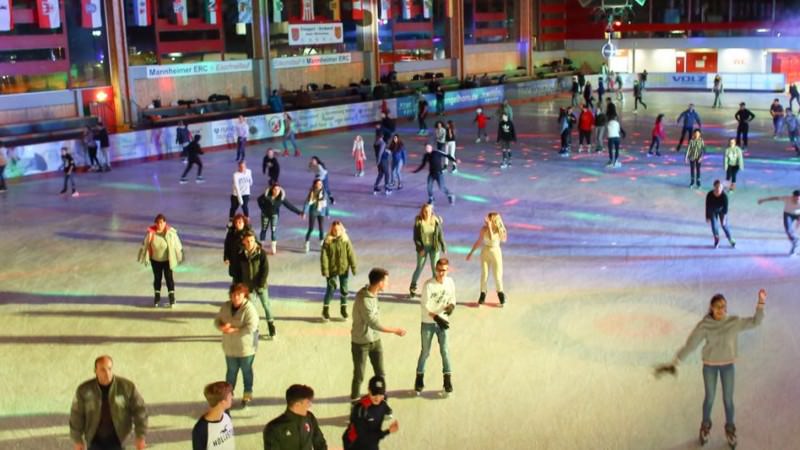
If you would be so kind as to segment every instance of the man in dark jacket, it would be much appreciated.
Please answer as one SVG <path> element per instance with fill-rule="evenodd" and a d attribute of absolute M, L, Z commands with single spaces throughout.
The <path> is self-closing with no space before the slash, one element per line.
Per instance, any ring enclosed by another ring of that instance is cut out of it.
<path fill-rule="evenodd" d="M 102 171 L 111 171 L 110 162 L 110 152 L 109 154 L 110 141 L 108 131 L 102 121 L 99 121 L 94 131 L 94 136 L 95 140 L 100 142 L 100 150 L 103 157 L 103 164 Z"/>
<path fill-rule="evenodd" d="M 275 149 L 269 148 L 266 153 L 263 159 L 262 164 L 262 174 L 268 174 L 268 184 L 271 186 L 279 182 L 280 169 L 280 165 L 275 154 Z"/>
<path fill-rule="evenodd" d="M 343 446 L 345 450 L 379 450 L 379 442 L 385 437 L 400 430 L 398 421 L 394 420 L 385 431 L 381 428 L 385 417 L 391 417 L 392 410 L 384 399 L 386 391 L 384 377 L 376 375 L 369 380 L 369 394 L 363 397 L 352 407 L 349 424 L 343 436 Z"/>
<path fill-rule="evenodd" d="M 746 105 L 743 101 L 739 106 L 739 110 L 735 113 L 735 118 L 738 124 L 737 128 L 736 143 L 739 146 L 743 149 L 747 149 L 748 143 L 749 123 L 756 117 L 750 110 L 746 108 Z"/>
<path fill-rule="evenodd" d="M 675 151 L 679 152 L 684 140 L 687 136 L 691 138 L 696 123 L 698 129 L 701 127 L 701 120 L 694 108 L 694 104 L 690 103 L 687 109 L 679 115 L 676 122 L 680 123 L 683 120 L 683 125 L 681 135 Z"/>
<path fill-rule="evenodd" d="M 267 338 L 271 340 L 275 338 L 276 330 L 269 303 L 267 281 L 269 269 L 267 256 L 260 243 L 256 241 L 255 235 L 251 230 L 242 235 L 242 249 L 235 260 L 231 262 L 233 283 L 236 284 L 241 283 L 248 287 L 251 297 L 254 293 L 258 298 L 264 310 L 268 328 Z"/>
<path fill-rule="evenodd" d="M 453 163 L 457 163 L 457 160 L 451 156 L 441 151 L 434 151 L 432 145 L 428 144 L 425 147 L 425 152 L 421 165 L 412 172 L 416 173 L 420 171 L 428 164 L 429 168 L 429 174 L 427 180 L 427 185 L 428 203 L 433 205 L 433 183 L 436 182 L 440 189 L 448 198 L 449 204 L 454 204 L 455 200 L 455 195 L 448 190 L 445 183 L 444 174 L 444 162 L 445 158 L 451 160 Z"/>
<path fill-rule="evenodd" d="M 327 450 L 327 444 L 317 420 L 310 409 L 314 395 L 314 390 L 310 386 L 296 384 L 289 387 L 286 392 L 287 409 L 284 413 L 271 421 L 264 427 L 263 434 L 264 450 Z"/>
<path fill-rule="evenodd" d="M 188 158 L 188 164 L 183 173 L 180 180 L 180 184 L 186 184 L 188 181 L 187 176 L 194 164 L 198 166 L 196 181 L 198 183 L 203 183 L 204 181 L 202 174 L 203 165 L 200 156 L 203 152 L 199 144 L 201 137 L 199 134 L 194 136 L 194 138 L 190 144 L 186 146 L 185 150 Z"/>

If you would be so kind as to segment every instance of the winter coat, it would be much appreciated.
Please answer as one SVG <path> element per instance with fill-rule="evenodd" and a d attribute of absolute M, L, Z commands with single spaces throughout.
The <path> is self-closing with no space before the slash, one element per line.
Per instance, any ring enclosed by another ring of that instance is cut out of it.
<path fill-rule="evenodd" d="M 280 215 L 281 206 L 285 205 L 289 210 L 299 215 L 303 213 L 302 211 L 291 203 L 285 197 L 285 192 L 281 187 L 278 196 L 273 198 L 270 194 L 271 188 L 257 198 L 257 202 L 262 212 L 262 216 L 269 217 L 276 215 Z"/>
<path fill-rule="evenodd" d="M 356 257 L 350 240 L 345 236 L 339 236 L 335 237 L 328 235 L 323 242 L 321 249 L 320 261 L 321 267 L 321 275 L 326 278 L 332 276 L 346 275 L 350 270 L 354 276 L 356 273 Z"/>
<path fill-rule="evenodd" d="M 165 236 L 168 247 L 169 266 L 172 271 L 183 261 L 183 251 L 181 242 L 176 229 L 167 225 Z M 156 232 L 155 225 L 151 225 L 148 230 L 138 254 L 138 262 L 148 266 L 152 252 L 151 244 Z"/>
<path fill-rule="evenodd" d="M 725 148 L 723 158 L 724 166 L 724 170 L 728 171 L 727 170 L 729 166 L 738 166 L 740 170 L 744 170 L 744 163 L 742 151 L 738 146 Z"/>
<path fill-rule="evenodd" d="M 586 132 L 591 131 L 594 124 L 594 115 L 588 110 L 583 110 L 580 115 L 578 125 L 579 123 L 579 130 Z"/>
<path fill-rule="evenodd" d="M 327 217 L 329 214 L 327 202 L 327 197 L 324 189 L 321 189 L 315 193 L 314 191 L 310 191 L 304 206 L 303 214 L 317 216 Z"/>
<path fill-rule="evenodd" d="M 253 231 L 249 224 L 245 224 L 243 228 L 239 230 L 232 226 L 229 226 L 227 232 L 224 243 L 223 258 L 224 261 L 233 261 L 240 252 L 242 248 L 242 239 L 245 234 Z"/>
<path fill-rule="evenodd" d="M 434 227 L 433 238 L 434 249 L 441 252 L 446 252 L 446 244 L 443 235 L 442 223 L 441 218 L 435 217 L 434 223 L 435 223 Z M 422 240 L 423 222 L 418 217 L 415 222 L 413 233 L 413 239 L 417 253 L 424 250 L 424 245 Z"/>
<path fill-rule="evenodd" d="M 693 129 L 696 122 L 697 126 L 701 126 L 701 122 L 700 118 L 698 114 L 695 110 L 691 110 L 687 109 L 678 116 L 677 122 L 681 122 L 683 119 L 683 128 L 688 129 Z"/>
<path fill-rule="evenodd" d="M 266 288 L 269 269 L 268 259 L 260 244 L 257 244 L 257 248 L 251 255 L 244 249 L 238 254 L 236 260 L 231 262 L 233 283 L 242 283 L 246 285 L 250 291 Z"/>
<path fill-rule="evenodd" d="M 660 139 L 665 139 L 665 133 L 663 125 L 663 122 L 659 122 L 655 123 L 651 131 L 651 136 L 656 137 Z"/>
<path fill-rule="evenodd" d="M 516 141 L 516 135 L 514 125 L 512 121 L 510 120 L 503 121 L 501 120 L 498 125 L 498 135 L 497 140 L 498 142 L 503 141 L 511 142 Z"/>
<path fill-rule="evenodd" d="M 328 448 L 325 438 L 313 413 L 309 411 L 306 416 L 297 415 L 287 409 L 284 413 L 271 421 L 264 428 L 262 433 L 264 450 L 324 450 Z"/>
<path fill-rule="evenodd" d="M 148 418 L 145 404 L 134 383 L 122 377 L 114 376 L 109 387 L 108 398 L 113 427 L 119 440 L 122 444 L 134 428 L 136 437 L 140 438 L 146 436 L 148 425 Z M 69 421 L 70 437 L 74 443 L 82 443 L 91 444 L 99 427 L 101 417 L 102 393 L 98 380 L 94 378 L 83 383 L 78 387 L 72 402 Z"/>
<path fill-rule="evenodd" d="M 277 182 L 280 174 L 280 165 L 277 157 L 270 158 L 265 155 L 262 161 L 262 174 L 267 173 L 269 178 L 274 182 Z"/>
<path fill-rule="evenodd" d="M 481 112 L 482 113 L 477 113 L 473 122 L 477 123 L 478 128 L 484 129 L 487 125 L 488 118 L 485 114 Z"/>
<path fill-rule="evenodd" d="M 259 313 L 254 304 L 247 299 L 245 299 L 238 309 L 234 311 L 233 306 L 231 301 L 226 301 L 220 308 L 214 321 L 215 327 L 219 328 L 223 323 L 227 323 L 236 328 L 235 332 L 222 335 L 222 344 L 225 357 L 245 357 L 255 355 L 258 341 L 258 331 Z"/>

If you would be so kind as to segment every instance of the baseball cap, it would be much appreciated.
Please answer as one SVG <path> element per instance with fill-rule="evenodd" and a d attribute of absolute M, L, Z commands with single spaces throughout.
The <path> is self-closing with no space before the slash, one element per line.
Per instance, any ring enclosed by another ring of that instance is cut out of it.
<path fill-rule="evenodd" d="M 385 395 L 386 390 L 385 385 L 385 379 L 381 376 L 373 376 L 369 381 L 369 388 L 368 386 L 369 392 L 373 395 Z"/>

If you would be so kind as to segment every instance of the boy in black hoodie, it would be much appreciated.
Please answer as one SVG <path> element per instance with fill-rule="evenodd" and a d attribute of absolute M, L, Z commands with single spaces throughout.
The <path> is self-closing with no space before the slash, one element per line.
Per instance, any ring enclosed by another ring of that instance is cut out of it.
<path fill-rule="evenodd" d="M 390 424 L 388 429 L 382 430 L 382 424 L 385 418 L 391 419 L 392 410 L 385 400 L 385 382 L 382 376 L 373 376 L 369 382 L 369 394 L 363 397 L 357 402 L 353 404 L 350 416 L 350 422 L 343 435 L 343 446 L 345 450 L 379 450 L 379 442 L 385 437 L 399 430 L 399 423 L 395 420 Z"/>

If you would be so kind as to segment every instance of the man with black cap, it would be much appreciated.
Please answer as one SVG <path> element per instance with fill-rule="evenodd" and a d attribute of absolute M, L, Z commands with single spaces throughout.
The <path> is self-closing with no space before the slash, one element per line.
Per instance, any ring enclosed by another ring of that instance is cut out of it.
<path fill-rule="evenodd" d="M 342 437 L 344 450 L 378 450 L 380 440 L 390 434 L 399 431 L 399 424 L 397 420 L 392 421 L 388 429 L 382 430 L 383 419 L 391 419 L 392 410 L 385 400 L 385 382 L 383 377 L 376 375 L 369 380 L 369 394 L 363 397 L 352 407 L 349 424 Z"/>

